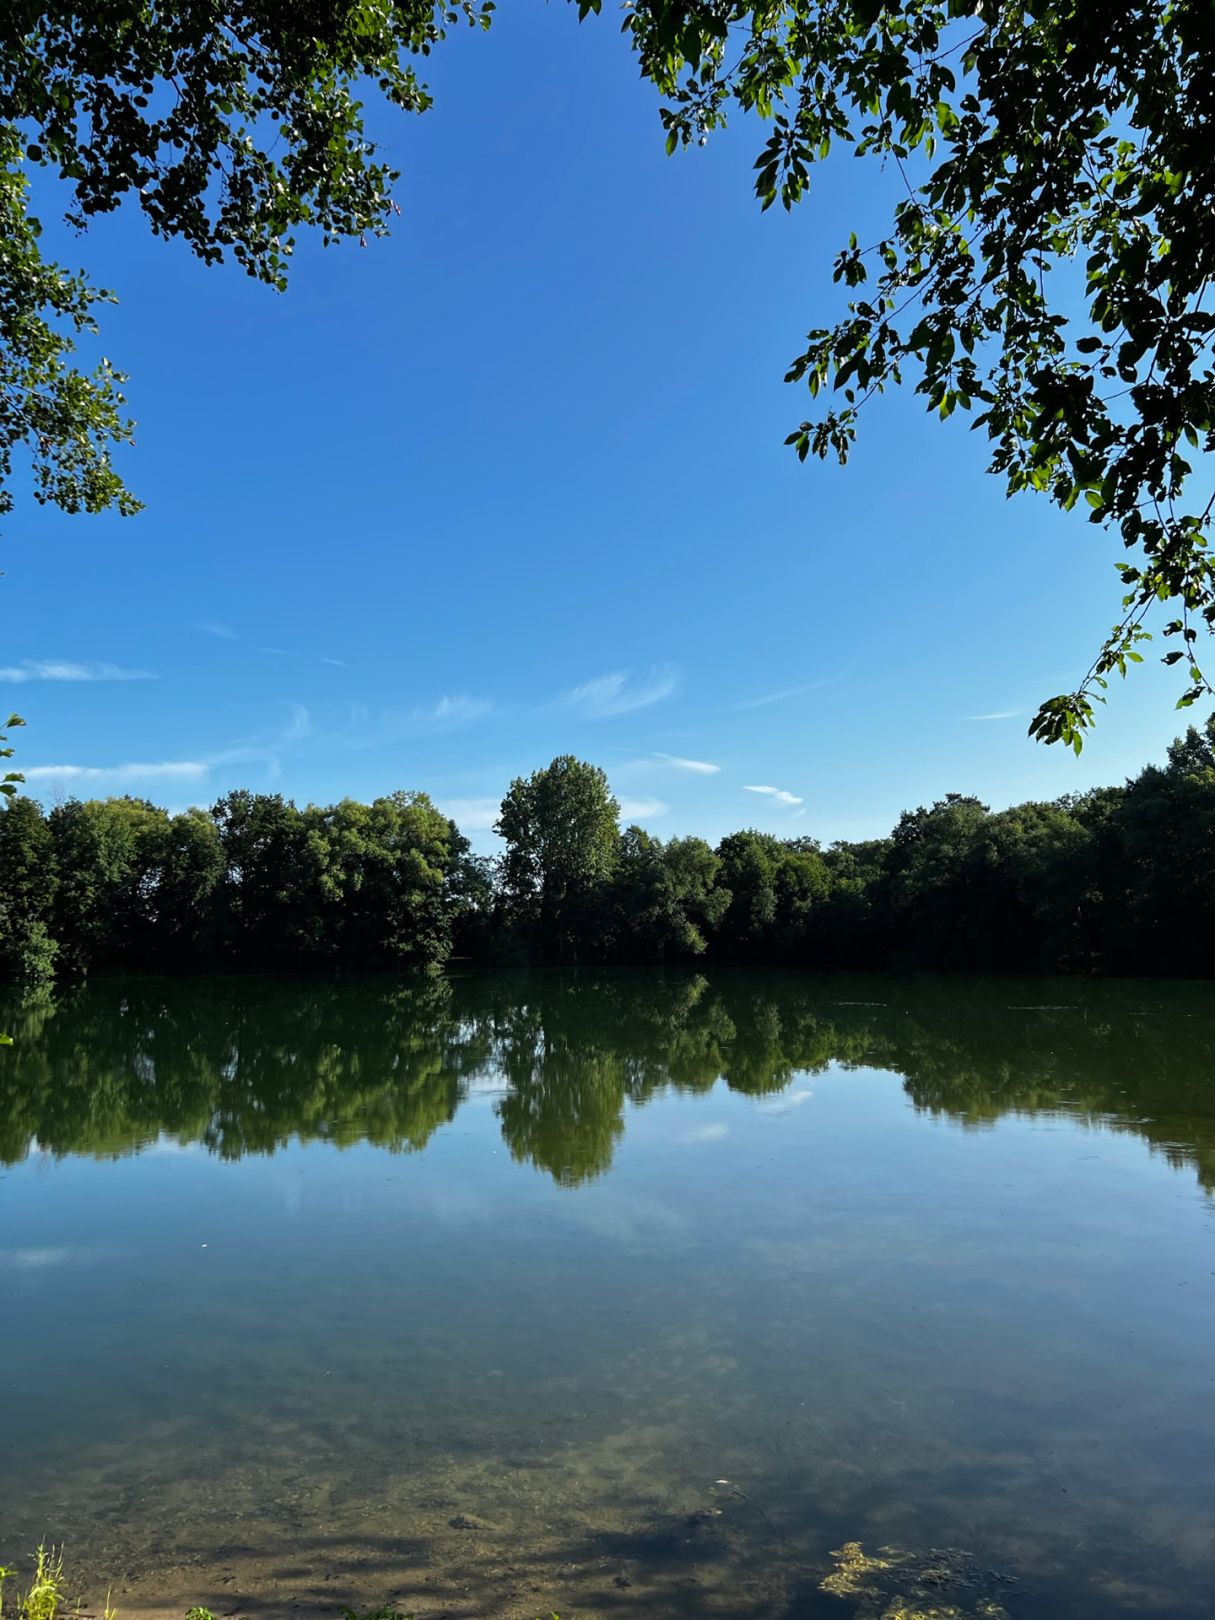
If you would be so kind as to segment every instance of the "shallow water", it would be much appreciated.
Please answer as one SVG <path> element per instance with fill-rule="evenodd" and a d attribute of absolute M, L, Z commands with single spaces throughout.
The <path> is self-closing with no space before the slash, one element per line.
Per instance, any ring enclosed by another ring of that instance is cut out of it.
<path fill-rule="evenodd" d="M 12 1561 L 45 1535 L 61 1541 L 89 1599 L 114 1588 L 126 1610 L 204 1601 L 219 1613 L 316 1610 L 389 1600 L 420 1615 L 821 1616 L 879 1614 L 892 1599 L 1039 1620 L 1208 1615 L 1215 1555 L 1215 988 L 1151 983 L 588 973 L 465 977 L 405 987 L 388 980 L 116 980 L 0 1009 L 19 1045 L 0 1058 L 0 1554 Z M 831 1552 L 854 1540 L 890 1568 L 836 1571 Z"/>

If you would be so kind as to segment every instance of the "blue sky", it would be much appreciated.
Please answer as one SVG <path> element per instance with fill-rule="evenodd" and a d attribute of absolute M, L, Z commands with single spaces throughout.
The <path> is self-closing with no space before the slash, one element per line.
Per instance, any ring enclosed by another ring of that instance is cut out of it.
<path fill-rule="evenodd" d="M 627 813 L 659 833 L 718 835 L 744 825 L 829 839 L 886 832 L 901 810 L 958 789 L 1000 805 L 1118 780 L 1161 752 L 1184 722 L 1172 709 L 1182 681 L 1152 662 L 1116 693 L 1082 759 L 1031 744 L 1024 731 L 1038 700 L 1070 686 L 1116 614 L 1115 542 L 1032 498 L 1008 504 L 963 420 L 940 426 L 909 395 L 880 401 L 847 468 L 797 462 L 781 442 L 809 401 L 780 380 L 804 333 L 840 307 L 828 271 L 837 245 L 882 218 L 882 177 L 841 156 L 797 214 L 759 213 L 750 190 L 757 131 L 740 127 L 692 153 L 666 159 L 655 105 L 608 17 L 579 26 L 572 8 L 534 5 L 502 11 L 490 34 L 455 37 L 431 59 L 436 108 L 419 120 L 377 110 L 370 125 L 403 174 L 394 237 L 362 248 L 303 246 L 283 297 L 151 238 L 133 213 L 102 222 L 83 241 L 48 226 L 50 247 L 120 296 L 105 320 L 104 351 L 127 370 L 139 441 L 122 468 L 147 508 L 137 519 L 69 518 L 22 503 L 3 534 L 3 696 L 27 719 L 18 762 L 42 798 L 134 791 L 176 808 L 242 785 L 315 801 L 424 787 L 486 848 L 495 805 L 511 779 L 568 750 L 605 766 Z"/>

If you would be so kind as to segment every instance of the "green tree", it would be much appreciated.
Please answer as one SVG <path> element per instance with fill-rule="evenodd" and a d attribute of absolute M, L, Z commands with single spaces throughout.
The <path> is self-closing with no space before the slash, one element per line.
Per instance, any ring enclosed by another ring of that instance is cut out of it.
<path fill-rule="evenodd" d="M 164 859 L 157 901 L 157 946 L 165 962 L 178 967 L 197 966 L 215 962 L 219 949 L 221 896 L 225 869 L 225 856 L 216 820 L 206 811 L 195 807 L 172 817 L 167 830 Z"/>
<path fill-rule="evenodd" d="M 49 928 L 57 881 L 52 834 L 38 803 L 24 794 L 6 799 L 0 814 L 0 966 L 0 975 L 35 982 L 51 978 L 57 948 Z"/>
<path fill-rule="evenodd" d="M 987 964 L 1000 970 L 1091 971 L 1098 961 L 1101 947 L 1095 840 L 1068 803 L 1028 802 L 990 816 L 979 858 L 983 867 L 974 888 L 984 915 Z"/>
<path fill-rule="evenodd" d="M 324 910 L 330 894 L 326 845 L 318 828 L 283 795 L 236 790 L 220 799 L 211 812 L 218 827 L 225 865 L 222 902 L 225 945 L 239 960 L 263 965 L 294 965 L 321 961 L 325 953 Z"/>
<path fill-rule="evenodd" d="M 1034 5 L 945 0 L 635 0 L 622 25 L 663 99 L 668 150 L 705 140 L 733 108 L 771 125 L 755 168 L 759 202 L 790 208 L 807 194 L 812 167 L 843 147 L 896 181 L 889 226 L 872 241 L 841 243 L 834 276 L 852 295 L 837 323 L 816 325 L 786 378 L 806 383 L 821 409 L 788 436 L 797 453 L 847 458 L 866 402 L 907 379 L 935 415 L 970 412 L 1010 493 L 1039 490 L 1066 511 L 1080 502 L 1135 555 L 1118 565 L 1125 589 L 1121 615 L 1078 687 L 1042 703 L 1030 734 L 1079 748 L 1111 673 L 1126 674 L 1152 608 L 1168 603 L 1165 633 L 1179 642 L 1164 660 L 1188 665 L 1184 705 L 1213 689 L 1196 658 L 1198 630 L 1215 625 L 1215 562 L 1206 545 L 1212 510 L 1209 472 L 1189 458 L 1215 449 L 1215 312 L 1202 306 L 1215 265 L 1208 108 L 1215 93 L 1215 10 L 1208 0 L 1042 0 Z M 599 10 L 603 0 L 578 0 L 581 14 Z"/>
<path fill-rule="evenodd" d="M 1215 968 L 1210 941 L 1215 923 L 1215 716 L 1210 717 L 1201 731 L 1193 727 L 1171 745 L 1165 767 L 1148 766 L 1128 784 L 1114 814 L 1121 868 L 1116 888 L 1111 884 L 1122 920 L 1115 937 L 1148 972 L 1179 976 L 1209 976 Z M 1115 968 L 1126 966 L 1125 954 L 1112 964 Z"/>
<path fill-rule="evenodd" d="M 66 966 L 77 972 L 122 964 L 139 965 L 151 960 L 169 820 L 164 811 L 142 799 L 116 798 L 103 801 L 69 801 L 53 809 L 49 818 L 58 879 L 54 900 L 52 932 Z"/>
<path fill-rule="evenodd" d="M 855 842 L 837 841 L 823 855 L 829 885 L 824 903 L 817 911 L 812 930 L 812 955 L 817 964 L 847 967 L 884 966 L 889 946 L 886 876 L 890 842 L 887 838 Z"/>
<path fill-rule="evenodd" d="M 718 934 L 720 953 L 731 958 L 752 957 L 758 960 L 800 959 L 805 955 L 807 935 L 819 905 L 826 899 L 829 883 L 827 868 L 813 841 L 783 842 L 770 834 L 749 830 L 727 836 L 719 845 L 720 881 L 731 897 Z"/>
<path fill-rule="evenodd" d="M 697 838 L 678 838 L 665 842 L 632 825 L 621 835 L 614 880 L 615 923 L 613 929 L 615 954 L 628 961 L 658 962 L 690 959 L 702 955 L 730 900 L 729 894 L 715 885 L 721 862 L 708 844 Z"/>
<path fill-rule="evenodd" d="M 326 948 L 346 964 L 368 966 L 431 966 L 440 964 L 449 956 L 461 902 L 452 879 L 469 846 L 453 822 L 439 811 L 425 794 L 398 792 L 363 805 L 348 798 L 325 810 L 309 809 L 305 818 L 319 833 L 325 850 Z"/>
<path fill-rule="evenodd" d="M 140 0 L 74 9 L 15 0 L 0 15 L 0 396 L 0 513 L 11 508 L 12 451 L 20 444 L 32 455 L 36 497 L 72 512 L 138 508 L 111 464 L 111 448 L 130 437 L 118 375 L 104 359 L 92 372 L 74 367 L 74 337 L 96 331 L 95 308 L 112 296 L 40 256 L 40 222 L 30 211 L 28 172 L 46 171 L 68 187 L 68 222 L 79 229 L 130 199 L 157 236 L 181 239 L 208 265 L 231 256 L 253 277 L 282 289 L 298 230 L 314 231 L 325 243 L 383 233 L 394 210 L 390 192 L 396 174 L 380 157 L 363 124 L 362 99 L 368 86 L 403 111 L 422 112 L 431 100 L 414 67 L 459 19 L 488 27 L 492 2 L 317 0 L 304 9 L 288 0 L 263 0 L 254 7 L 193 0 L 171 6 Z"/>
<path fill-rule="evenodd" d="M 893 949 L 898 959 L 923 967 L 937 966 L 956 969 L 979 969 L 988 924 L 983 887 L 977 881 L 990 814 L 988 807 L 972 796 L 952 793 L 930 807 L 903 813 L 892 835 L 888 864 Z"/>
<path fill-rule="evenodd" d="M 602 769 L 565 754 L 529 777 L 514 780 L 503 802 L 495 830 L 506 842 L 502 880 L 513 918 L 528 940 L 535 943 L 544 955 L 564 961 L 602 952 L 609 888 L 619 851 L 619 808 Z"/>

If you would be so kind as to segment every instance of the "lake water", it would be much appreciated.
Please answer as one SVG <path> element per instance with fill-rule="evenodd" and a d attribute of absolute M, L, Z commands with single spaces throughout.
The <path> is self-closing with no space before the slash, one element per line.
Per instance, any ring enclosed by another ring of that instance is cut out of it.
<path fill-rule="evenodd" d="M 111 1581 L 121 1613 L 204 1602 L 220 1613 L 336 1613 L 339 1602 L 391 1603 L 422 1616 L 816 1617 L 1003 1614 L 1040 1620 L 1209 1616 L 1215 1568 L 1215 987 L 1162 984 L 685 974 L 456 975 L 444 982 L 132 979 L 0 1007 L 19 1045 L 0 1059 L 0 1558 L 15 1563 L 44 1536 L 63 1542 L 83 1593 L 97 1604 Z"/>

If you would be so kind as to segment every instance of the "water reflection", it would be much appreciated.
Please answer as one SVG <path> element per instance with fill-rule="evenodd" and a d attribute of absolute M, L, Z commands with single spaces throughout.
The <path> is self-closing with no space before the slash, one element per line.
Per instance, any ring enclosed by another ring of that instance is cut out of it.
<path fill-rule="evenodd" d="M 369 1142 L 397 1152 L 422 1149 L 473 1094 L 491 1089 L 503 1139 L 513 1157 L 571 1187 L 590 1182 L 610 1168 L 629 1115 L 659 1093 L 706 1093 L 720 1078 L 734 1092 L 755 1096 L 785 1093 L 796 1075 L 817 1073 L 834 1064 L 895 1072 L 916 1108 L 980 1129 L 1009 1114 L 1061 1111 L 1082 1122 L 1140 1136 L 1178 1169 L 1193 1170 L 1208 1193 L 1215 1187 L 1215 989 L 1202 985 L 1049 981 L 616 974 L 483 974 L 419 981 L 162 980 L 98 981 L 69 994 L 9 1002 L 1 1020 L 16 1036 L 0 1098 L 0 1161 L 16 1164 L 36 1149 L 52 1155 L 119 1156 L 168 1135 L 226 1159 L 273 1152 L 291 1141 Z"/>
<path fill-rule="evenodd" d="M 0 1060 L 0 1292 L 10 1330 L 0 1355 L 6 1422 L 0 1454 L 0 1553 L 64 1538 L 97 1600 L 115 1579 L 121 1607 L 335 1615 L 339 1601 L 463 1619 L 573 1613 L 643 1620 L 809 1620 L 813 1615 L 1007 1611 L 1012 1620 L 1196 1619 L 1209 1609 L 1213 1437 L 1210 1423 L 1211 1209 L 1194 1185 L 1215 1188 L 1215 993 L 1204 985 L 622 973 L 460 976 L 436 981 L 126 980 L 0 1009 L 19 1043 Z"/>

